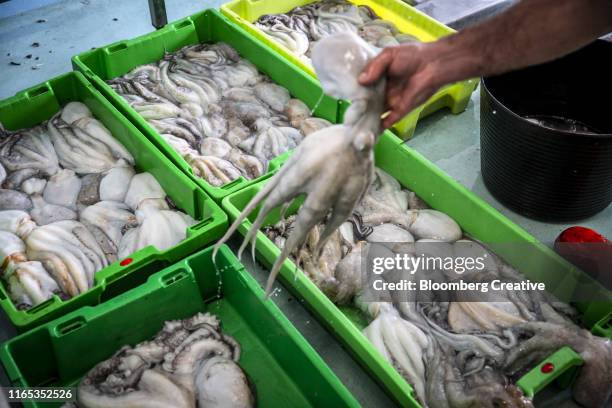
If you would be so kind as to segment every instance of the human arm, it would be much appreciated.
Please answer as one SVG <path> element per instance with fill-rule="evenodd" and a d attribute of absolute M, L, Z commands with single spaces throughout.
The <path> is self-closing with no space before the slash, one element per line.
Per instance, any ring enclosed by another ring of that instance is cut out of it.
<path fill-rule="evenodd" d="M 409 43 L 385 49 L 367 65 L 359 79 L 365 85 L 373 84 L 384 74 L 387 78 L 387 106 L 391 113 L 383 121 L 384 128 L 388 128 L 416 107 L 423 103 L 441 87 L 447 84 L 474 77 L 493 75 L 548 61 L 574 51 L 602 35 L 612 31 L 612 0 L 523 0 L 503 13 L 484 22 L 437 41 L 428 43 Z"/>

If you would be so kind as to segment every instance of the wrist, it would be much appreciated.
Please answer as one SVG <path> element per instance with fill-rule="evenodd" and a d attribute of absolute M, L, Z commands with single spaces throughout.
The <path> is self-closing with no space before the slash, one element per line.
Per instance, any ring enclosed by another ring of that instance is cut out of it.
<path fill-rule="evenodd" d="M 426 56 L 431 63 L 433 85 L 437 87 L 467 79 L 484 75 L 486 71 L 485 57 L 483 52 L 476 47 L 470 44 L 469 38 L 465 38 L 460 34 L 453 35 L 431 43 L 427 43 Z"/>

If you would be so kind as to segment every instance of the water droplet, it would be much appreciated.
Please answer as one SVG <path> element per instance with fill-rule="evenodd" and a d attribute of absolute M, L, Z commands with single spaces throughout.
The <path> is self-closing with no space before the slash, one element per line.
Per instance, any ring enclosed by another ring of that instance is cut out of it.
<path fill-rule="evenodd" d="M 217 264 L 216 259 L 213 263 L 213 265 L 215 269 L 215 273 L 217 280 L 218 283 L 217 288 L 217 297 L 220 298 L 222 297 L 222 276 L 221 272 L 225 270 L 227 268 L 220 268 Z"/>

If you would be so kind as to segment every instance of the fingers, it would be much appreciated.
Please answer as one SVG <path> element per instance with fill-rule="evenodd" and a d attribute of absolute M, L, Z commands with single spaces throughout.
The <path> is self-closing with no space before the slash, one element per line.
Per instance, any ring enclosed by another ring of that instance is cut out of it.
<path fill-rule="evenodd" d="M 394 52 L 392 48 L 386 48 L 377 56 L 368 62 L 368 63 L 358 78 L 360 84 L 365 85 L 371 85 L 378 81 L 392 63 L 394 56 Z"/>
<path fill-rule="evenodd" d="M 396 110 L 393 110 L 383 121 L 383 127 L 384 129 L 388 129 L 392 127 L 395 123 L 402 119 L 405 115 Z"/>
<path fill-rule="evenodd" d="M 435 93 L 435 88 L 424 86 L 418 81 L 410 80 L 401 88 L 401 92 L 398 92 L 397 88 L 392 88 L 388 94 L 388 98 L 387 101 L 390 111 L 389 115 L 384 118 L 382 123 L 384 128 L 387 129 L 391 127 L 414 109 L 426 101 L 431 96 Z"/>
<path fill-rule="evenodd" d="M 409 80 L 403 80 L 401 81 L 391 81 L 387 83 L 386 98 L 386 102 L 389 113 L 383 119 L 382 124 L 385 129 L 389 128 L 407 114 L 412 107 L 411 98 L 411 89 Z"/>
<path fill-rule="evenodd" d="M 400 105 L 402 100 L 404 96 L 407 81 L 401 81 L 401 83 L 397 83 L 394 81 L 388 85 L 386 91 L 386 98 L 387 108 L 393 109 L 392 108 Z"/>

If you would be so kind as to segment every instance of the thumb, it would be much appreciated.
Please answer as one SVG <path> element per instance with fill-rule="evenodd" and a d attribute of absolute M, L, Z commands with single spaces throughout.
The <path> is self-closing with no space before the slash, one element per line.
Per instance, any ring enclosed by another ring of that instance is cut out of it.
<path fill-rule="evenodd" d="M 388 68 L 391 64 L 393 60 L 393 53 L 390 48 L 386 48 L 378 55 L 374 58 L 369 61 L 364 69 L 359 76 L 358 80 L 360 84 L 365 85 L 371 85 L 378 81 L 382 75 L 386 72 Z"/>

